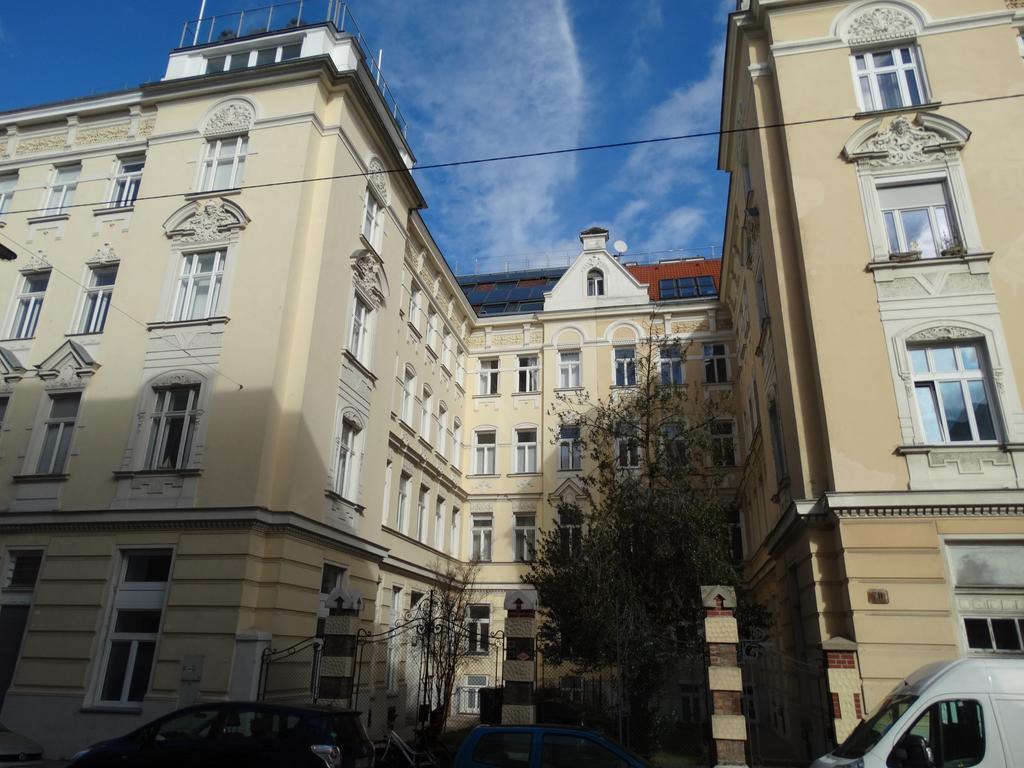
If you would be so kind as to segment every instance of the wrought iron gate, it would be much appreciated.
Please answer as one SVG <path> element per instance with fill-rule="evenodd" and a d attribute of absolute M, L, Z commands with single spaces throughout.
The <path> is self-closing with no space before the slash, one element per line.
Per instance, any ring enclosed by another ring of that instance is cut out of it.
<path fill-rule="evenodd" d="M 278 650 L 267 648 L 262 653 L 257 699 L 261 701 L 266 699 L 268 690 L 274 692 L 273 698 L 277 701 L 295 703 L 317 703 L 320 698 L 321 657 L 323 645 L 321 638 L 311 637 L 300 641 L 286 648 Z"/>
<path fill-rule="evenodd" d="M 785 766 L 808 762 L 829 751 L 834 745 L 826 675 L 822 660 L 793 657 L 782 652 L 763 636 L 755 639 L 741 640 L 739 662 L 742 667 L 743 679 L 742 709 L 747 721 L 748 739 L 752 766 Z"/>

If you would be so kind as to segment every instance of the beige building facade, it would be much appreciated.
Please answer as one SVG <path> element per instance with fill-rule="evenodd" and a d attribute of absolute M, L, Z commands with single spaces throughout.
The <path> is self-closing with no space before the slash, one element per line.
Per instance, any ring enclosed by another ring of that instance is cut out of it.
<path fill-rule="evenodd" d="M 736 323 L 737 401 L 750 404 L 740 423 L 744 476 L 740 496 L 747 587 L 774 615 L 773 641 L 781 652 L 828 665 L 835 735 L 840 738 L 906 674 L 925 663 L 969 654 L 1020 655 L 1024 613 L 1024 465 L 1021 396 L 1021 235 L 1015 212 L 1024 158 L 1014 136 L 1024 108 L 1021 4 L 1002 0 L 840 2 L 754 0 L 742 2 L 729 21 L 719 165 L 731 172 L 721 294 Z M 770 703 L 789 734 L 802 728 L 795 687 L 788 700 Z"/>
<path fill-rule="evenodd" d="M 477 638 L 505 629 L 506 606 L 560 500 L 578 495 L 582 461 L 550 413 L 562 394 L 629 387 L 630 362 L 652 335 L 675 340 L 669 375 L 719 393 L 733 403 L 724 434 L 740 465 L 736 496 L 747 592 L 771 610 L 773 649 L 826 670 L 834 722 L 817 726 L 822 746 L 872 708 L 898 679 L 927 660 L 1024 650 L 1024 533 L 1021 275 L 1022 244 L 1012 212 L 1023 161 L 1011 127 L 1021 122 L 1023 12 L 999 1 L 906 0 L 752 0 L 729 18 L 719 166 L 731 174 L 723 261 L 632 266 L 609 250 L 604 229 L 581 232 L 581 253 L 565 271 L 516 277 L 514 289 L 543 286 L 541 298 L 494 310 L 473 292 L 513 283 L 511 276 L 453 276 L 425 225 L 403 118 L 373 61 L 337 15 L 238 37 L 189 27 L 162 80 L 137 90 L 0 114 L 0 242 L 18 255 L 0 270 L 0 414 L 0 719 L 62 756 L 189 702 L 274 695 L 263 656 L 318 637 L 340 612 L 373 636 L 399 624 L 450 564 L 480 561 L 471 620 Z M 410 710 L 413 672 L 390 657 L 382 691 L 348 667 L 333 683 L 337 703 L 358 703 L 378 730 L 392 708 Z M 744 695 L 784 733 L 802 730 L 795 689 Z M 479 689 L 499 682 L 500 662 L 489 649 L 488 664 L 458 680 L 458 714 L 479 712 Z"/>

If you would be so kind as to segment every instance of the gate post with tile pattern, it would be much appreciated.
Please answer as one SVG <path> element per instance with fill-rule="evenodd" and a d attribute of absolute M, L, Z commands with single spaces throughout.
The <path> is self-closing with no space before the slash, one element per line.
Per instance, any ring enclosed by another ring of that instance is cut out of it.
<path fill-rule="evenodd" d="M 842 637 L 834 637 L 821 644 L 824 653 L 828 687 L 831 703 L 831 711 L 835 742 L 841 744 L 863 718 L 861 679 L 857 657 L 857 643 Z"/>
<path fill-rule="evenodd" d="M 701 586 L 702 601 L 705 611 L 704 627 L 708 664 L 708 687 L 712 704 L 711 722 L 712 738 L 712 758 L 714 766 L 746 766 L 746 721 L 740 708 L 743 690 L 742 673 L 738 663 L 739 632 L 734 612 L 736 604 L 735 590 L 729 586 Z"/>

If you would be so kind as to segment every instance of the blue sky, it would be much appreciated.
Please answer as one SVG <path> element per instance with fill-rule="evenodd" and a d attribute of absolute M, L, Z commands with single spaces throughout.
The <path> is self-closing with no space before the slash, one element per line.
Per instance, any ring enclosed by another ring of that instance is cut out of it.
<path fill-rule="evenodd" d="M 383 70 L 410 124 L 408 137 L 420 164 L 694 132 L 717 128 L 725 19 L 732 0 L 353 0 L 349 4 L 370 44 L 383 50 Z M 459 272 L 557 262 L 578 248 L 577 232 L 598 223 L 629 243 L 631 254 L 721 243 L 727 178 L 715 170 L 717 140 L 703 139 L 416 173 L 430 208 L 423 214 L 452 266 Z M 197 15 L 200 1 L 61 0 L 45 5 L 4 0 L 0 5 L 0 69 L 8 73 L 0 93 L 0 110 L 131 87 L 162 76 L 168 50 L 178 42 L 182 22 Z M 265 4 L 262 0 L 207 0 L 207 15 Z"/>

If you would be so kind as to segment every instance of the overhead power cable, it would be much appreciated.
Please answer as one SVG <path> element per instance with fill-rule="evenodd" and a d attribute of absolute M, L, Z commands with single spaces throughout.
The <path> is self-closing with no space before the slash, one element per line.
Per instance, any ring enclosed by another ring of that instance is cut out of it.
<path fill-rule="evenodd" d="M 442 162 L 420 165 L 410 168 L 403 167 L 314 177 L 306 177 L 243 185 L 232 189 L 251 190 L 354 178 L 366 178 L 380 174 L 395 174 L 463 167 L 492 163 L 524 160 L 587 152 L 643 146 L 775 129 L 796 127 L 854 119 L 859 114 L 844 114 L 799 120 L 779 122 L 736 128 L 702 131 L 682 134 L 537 151 Z M 1024 98 L 1024 92 L 1002 95 L 943 102 L 942 107 L 960 106 Z M 179 198 L 196 190 L 178 192 L 155 195 L 139 195 L 134 202 Z M 101 206 L 110 201 L 66 204 L 63 209 Z M 46 207 L 8 210 L 4 215 L 44 212 Z"/>

